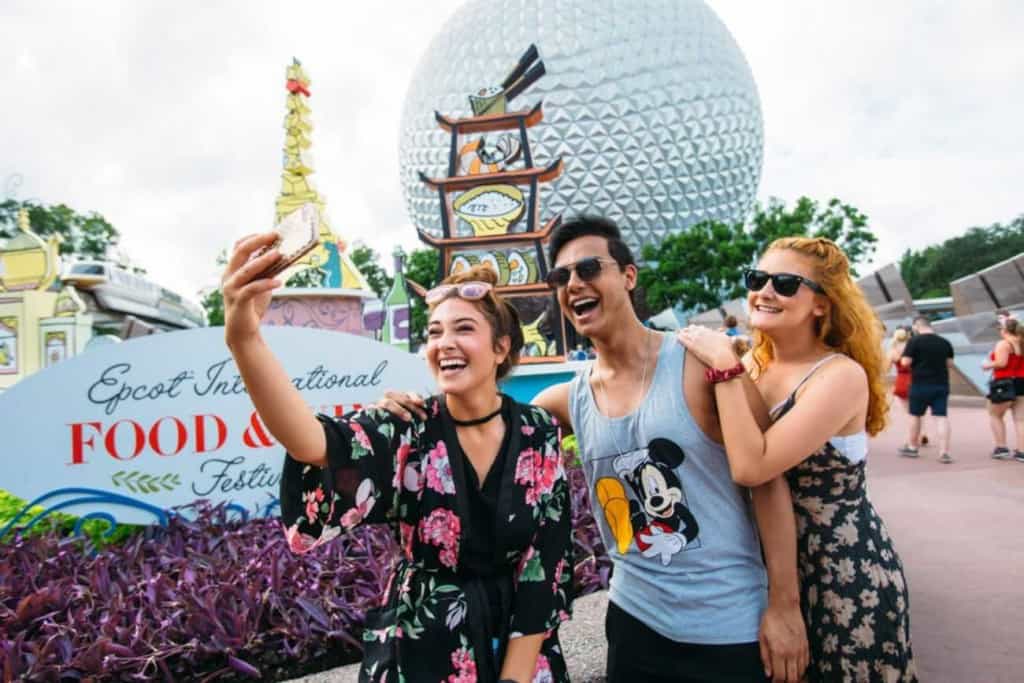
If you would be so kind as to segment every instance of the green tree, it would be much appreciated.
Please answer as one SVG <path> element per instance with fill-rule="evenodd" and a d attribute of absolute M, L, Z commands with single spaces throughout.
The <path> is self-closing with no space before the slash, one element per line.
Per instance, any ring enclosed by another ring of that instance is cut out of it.
<path fill-rule="evenodd" d="M 205 296 L 201 290 L 199 294 L 201 300 L 201 304 L 206 311 L 208 324 L 210 326 L 224 326 L 224 305 L 221 287 L 219 285 L 207 291 Z M 218 255 L 216 261 L 219 270 L 222 270 L 227 263 L 227 250 L 221 250 Z"/>
<path fill-rule="evenodd" d="M 314 288 L 323 287 L 327 275 L 326 271 L 318 267 L 308 267 L 296 272 L 287 279 L 284 284 L 285 287 L 304 288 Z"/>
<path fill-rule="evenodd" d="M 868 218 L 856 208 L 835 198 L 830 199 L 823 207 L 807 197 L 800 197 L 791 211 L 787 210 L 783 201 L 773 197 L 766 206 L 757 206 L 749 222 L 748 230 L 755 241 L 755 255 L 761 253 L 774 240 L 782 237 L 801 236 L 822 237 L 832 240 L 845 252 L 850 261 L 853 274 L 858 275 L 855 265 L 871 261 L 877 246 L 877 238 L 868 226 Z"/>
<path fill-rule="evenodd" d="M 383 300 L 391 286 L 393 278 L 389 277 L 380 263 L 380 256 L 376 251 L 360 242 L 353 243 L 353 248 L 348 254 L 352 262 L 365 278 L 377 296 Z"/>
<path fill-rule="evenodd" d="M 0 202 L 0 238 L 9 238 L 18 231 L 17 217 L 21 208 L 27 208 L 33 232 L 44 238 L 57 234 L 62 240 L 59 249 L 60 255 L 83 259 L 106 260 L 119 240 L 120 234 L 100 213 L 92 212 L 82 214 L 63 204 L 45 205 L 30 201 L 19 202 L 13 198 Z"/>
<path fill-rule="evenodd" d="M 946 240 L 940 244 L 913 251 L 908 249 L 900 259 L 901 274 L 913 298 L 928 298 L 950 296 L 949 283 L 954 280 L 969 275 L 1024 251 L 1024 215 L 1018 217 L 1008 225 L 997 223 L 987 227 L 972 227 L 965 234 Z"/>
<path fill-rule="evenodd" d="M 428 247 L 413 250 L 406 260 L 405 275 L 407 281 L 411 280 L 429 290 L 440 282 L 440 274 L 439 253 L 436 249 Z M 418 345 L 425 342 L 425 334 L 428 317 L 425 304 L 420 297 L 411 296 L 410 337 L 413 343 Z"/>
<path fill-rule="evenodd" d="M 210 326 L 224 326 L 224 309 L 223 294 L 219 287 L 209 291 L 201 300 L 201 304 L 206 311 L 208 324 Z"/>
<path fill-rule="evenodd" d="M 870 260 L 876 248 L 877 239 L 868 226 L 867 217 L 851 205 L 832 198 L 823 206 L 806 197 L 801 197 L 790 210 L 782 201 L 774 198 L 765 206 L 758 205 L 746 223 L 727 224 L 716 221 L 705 221 L 667 237 L 658 245 L 646 245 L 641 254 L 647 264 L 640 269 L 639 285 L 646 295 L 646 302 L 655 311 L 675 305 L 685 310 L 704 310 L 744 294 L 740 276 L 742 269 L 751 266 L 772 241 L 781 237 L 796 236 L 824 237 L 834 241 L 848 254 L 855 276 L 857 264 Z"/>

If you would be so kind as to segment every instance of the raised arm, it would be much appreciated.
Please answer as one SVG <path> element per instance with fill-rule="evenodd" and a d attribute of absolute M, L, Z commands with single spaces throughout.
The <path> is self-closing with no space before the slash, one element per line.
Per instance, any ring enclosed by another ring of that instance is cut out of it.
<path fill-rule="evenodd" d="M 272 243 L 275 238 L 274 232 L 246 237 L 237 243 L 231 255 L 223 277 L 223 291 L 225 314 L 225 340 L 257 412 L 273 436 L 296 460 L 321 466 L 326 465 L 326 442 L 323 430 L 278 360 L 261 336 L 259 324 L 270 302 L 272 290 L 282 284 L 277 280 L 257 277 L 281 256 L 274 250 L 254 259 L 250 258 L 257 250 Z"/>
<path fill-rule="evenodd" d="M 532 399 L 531 403 L 544 409 L 558 420 L 563 436 L 567 436 L 573 432 L 569 408 L 569 394 L 571 386 L 571 382 L 563 382 L 546 388 Z"/>
<path fill-rule="evenodd" d="M 845 426 L 867 405 L 868 395 L 867 377 L 860 366 L 852 362 L 835 361 L 824 365 L 804 391 L 802 400 L 782 418 L 763 431 L 747 401 L 743 384 L 734 380 L 716 383 L 715 389 L 723 435 L 733 480 L 742 485 L 755 486 L 768 482 L 803 461 Z M 739 363 L 726 336 L 701 328 L 688 328 L 679 334 L 679 341 L 710 365 L 719 369 L 727 369 Z"/>

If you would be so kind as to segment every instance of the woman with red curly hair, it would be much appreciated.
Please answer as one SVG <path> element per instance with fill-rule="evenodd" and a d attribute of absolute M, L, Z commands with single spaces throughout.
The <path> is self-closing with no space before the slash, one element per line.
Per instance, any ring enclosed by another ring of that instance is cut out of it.
<path fill-rule="evenodd" d="M 847 257 L 832 241 L 819 238 L 782 238 L 772 243 L 755 268 L 745 273 L 754 346 L 741 365 L 727 336 L 704 328 L 689 327 L 679 333 L 679 341 L 709 365 L 708 380 L 713 381 L 732 479 L 744 486 L 757 486 L 784 472 L 792 490 L 798 530 L 798 565 L 801 581 L 801 600 L 811 648 L 809 681 L 917 681 L 910 640 L 908 594 L 901 562 L 885 527 L 868 498 L 864 476 L 869 437 L 884 429 L 888 408 L 884 375 L 886 364 L 882 348 L 883 327 L 852 278 Z M 765 433 L 759 428 L 738 382 L 727 381 L 745 369 L 751 373 L 771 410 L 772 424 Z"/>

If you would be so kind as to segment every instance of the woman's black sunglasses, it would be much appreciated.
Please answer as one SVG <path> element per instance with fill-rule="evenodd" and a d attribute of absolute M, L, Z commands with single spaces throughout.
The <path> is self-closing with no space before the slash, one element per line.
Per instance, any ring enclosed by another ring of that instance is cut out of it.
<path fill-rule="evenodd" d="M 566 286 L 571 278 L 573 268 L 578 277 L 585 282 L 593 281 L 600 273 L 602 268 L 602 262 L 617 263 L 614 259 L 610 259 L 598 257 L 588 257 L 567 265 L 554 268 L 549 271 L 545 279 L 548 286 L 553 290 Z"/>
<path fill-rule="evenodd" d="M 785 297 L 793 297 L 802 283 L 816 293 L 824 295 L 825 291 L 818 283 L 796 274 L 788 273 L 775 273 L 771 274 L 765 271 L 754 269 L 746 269 L 744 273 L 744 282 L 747 289 L 753 292 L 761 291 L 770 279 L 775 293 Z"/>

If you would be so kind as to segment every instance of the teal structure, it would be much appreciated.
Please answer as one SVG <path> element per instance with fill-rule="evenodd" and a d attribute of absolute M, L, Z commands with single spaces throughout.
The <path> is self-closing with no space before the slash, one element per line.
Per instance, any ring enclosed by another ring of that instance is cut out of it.
<path fill-rule="evenodd" d="M 543 390 L 550 386 L 560 383 L 570 381 L 581 368 L 586 367 L 587 362 L 563 363 L 539 366 L 527 366 L 527 372 L 523 372 L 524 368 L 519 369 L 500 383 L 501 390 L 519 402 L 528 403 Z"/>

